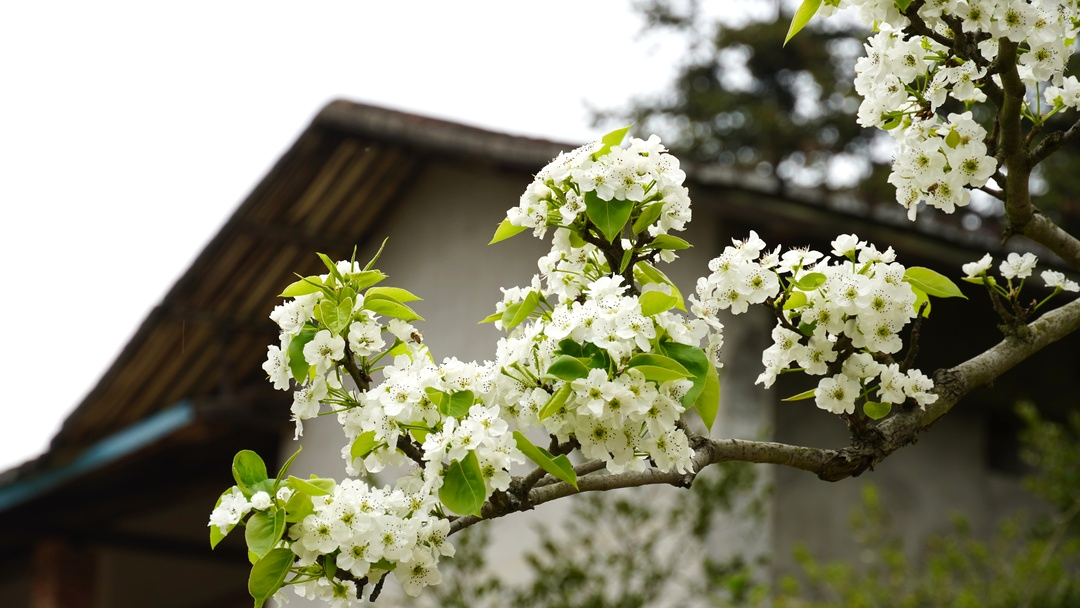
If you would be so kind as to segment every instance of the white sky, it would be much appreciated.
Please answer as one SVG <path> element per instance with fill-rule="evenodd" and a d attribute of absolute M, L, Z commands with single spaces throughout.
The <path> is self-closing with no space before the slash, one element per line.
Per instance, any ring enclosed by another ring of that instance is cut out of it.
<path fill-rule="evenodd" d="M 4 289 L 0 317 L 8 320 L 0 358 L 7 386 L 0 435 L 0 471 L 43 452 L 65 416 L 81 401 L 146 316 L 240 202 L 328 100 L 341 97 L 514 133 L 581 143 L 601 133 L 588 128 L 585 101 L 602 108 L 621 105 L 631 97 L 663 89 L 682 48 L 675 40 L 638 36 L 640 25 L 627 0 L 547 0 L 543 2 L 376 2 L 364 0 L 290 3 L 269 0 L 173 3 L 104 1 L 6 2 L 0 6 L 0 205 L 4 228 L 0 242 Z"/>

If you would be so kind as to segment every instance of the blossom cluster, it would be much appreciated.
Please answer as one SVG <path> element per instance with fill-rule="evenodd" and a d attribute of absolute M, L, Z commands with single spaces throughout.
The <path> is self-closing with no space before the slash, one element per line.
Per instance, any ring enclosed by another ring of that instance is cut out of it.
<path fill-rule="evenodd" d="M 764 252 L 766 245 L 753 231 L 748 238 L 727 247 L 721 255 L 710 262 L 711 275 L 698 279 L 695 295 L 691 296 L 692 310 L 704 318 L 712 318 L 722 309 L 736 314 L 745 313 L 750 304 L 771 303 L 779 319 L 772 332 L 773 344 L 764 351 L 762 359 L 765 369 L 755 381 L 767 388 L 793 364 L 808 375 L 824 376 L 812 393 L 819 408 L 838 414 L 853 414 L 858 399 L 877 386 L 877 403 L 899 404 L 910 398 L 921 406 L 934 402 L 933 382 L 917 369 L 903 370 L 886 356 L 899 352 L 904 345 L 898 333 L 918 315 L 917 295 L 907 278 L 907 269 L 896 261 L 892 248 L 882 251 L 853 235 L 843 235 L 832 242 L 834 259 L 811 249 Z"/>
<path fill-rule="evenodd" d="M 355 579 L 374 578 L 391 569 L 408 595 L 416 596 L 425 585 L 440 583 L 441 577 L 436 565 L 442 556 L 454 556 L 454 547 L 447 540 L 450 528 L 447 519 L 432 515 L 435 511 L 434 497 L 423 489 L 417 477 L 401 477 L 396 489 L 370 487 L 362 481 L 347 479 L 336 485 L 331 495 L 313 497 L 314 511 L 289 529 L 290 548 L 297 556 L 296 567 L 314 566 L 320 556 L 335 555 L 336 567 L 349 572 Z M 313 599 L 357 601 L 357 589 L 354 580 L 340 581 L 319 577 L 294 587 L 297 595 Z"/>
<path fill-rule="evenodd" d="M 1017 45 L 1016 73 L 1022 84 L 1032 91 L 1024 114 L 1036 122 L 1060 110 L 1077 107 L 1080 102 L 1080 85 L 1074 76 L 1065 76 L 1064 69 L 1074 50 L 1077 31 L 1074 3 L 1051 0 L 951 0 L 917 3 L 917 20 L 924 29 L 910 29 L 916 14 L 906 14 L 910 2 L 883 2 L 879 0 L 827 0 L 821 14 L 851 7 L 862 22 L 875 30 L 865 46 L 866 55 L 856 63 L 855 89 L 863 98 L 858 114 L 858 124 L 890 130 L 897 145 L 890 182 L 896 187 L 896 200 L 908 210 L 909 218 L 914 219 L 920 201 L 948 213 L 968 204 L 971 190 L 984 187 L 997 171 L 997 161 L 988 150 L 989 135 L 983 126 L 974 121 L 971 107 L 987 100 L 987 89 L 1001 90 L 1001 67 L 996 65 L 1001 41 Z M 942 116 L 943 109 L 960 103 L 969 111 Z M 966 39 L 965 44 L 952 44 L 959 36 Z M 1048 107 L 1044 110 L 1039 105 L 1045 99 Z"/>
<path fill-rule="evenodd" d="M 556 294 L 565 299 L 576 297 L 588 281 L 599 278 L 611 268 L 603 269 L 597 247 L 582 238 L 591 208 L 610 204 L 625 209 L 627 218 L 635 221 L 634 234 L 645 233 L 653 238 L 674 231 L 682 231 L 691 218 L 690 200 L 678 159 L 667 151 L 655 134 L 646 140 L 631 137 L 626 147 L 598 141 L 561 154 L 541 170 L 520 197 L 519 205 L 508 210 L 507 221 L 513 226 L 533 229 L 534 237 L 543 238 L 549 227 L 558 228 L 549 254 L 539 262 L 546 285 L 546 295 Z M 672 262 L 676 256 L 672 249 L 658 245 L 657 254 L 663 261 Z M 622 242 L 623 249 L 629 249 L 633 243 Z"/>
<path fill-rule="evenodd" d="M 378 285 L 386 276 L 370 267 L 322 257 L 329 273 L 300 279 L 282 293 L 288 299 L 269 315 L 280 326 L 280 343 L 269 346 L 263 368 L 276 389 L 293 391 L 291 411 L 300 438 L 305 419 L 335 414 L 346 441 L 341 453 L 349 476 L 373 476 L 388 470 L 407 471 L 393 486 L 377 488 L 360 481 L 284 479 L 286 465 L 274 481 L 254 453 L 239 453 L 233 469 L 238 485 L 224 494 L 210 517 L 212 544 L 242 524 L 259 568 L 277 573 L 260 592 L 264 600 L 288 583 L 302 596 L 346 607 L 362 595 L 363 586 L 393 572 L 411 596 L 439 581 L 438 560 L 454 553 L 448 540 L 450 513 L 478 516 L 495 492 L 514 492 L 512 468 L 532 460 L 540 472 L 577 488 L 577 473 L 566 456 L 574 450 L 615 474 L 648 470 L 694 473 L 695 453 L 684 417 L 692 409 L 710 430 L 717 413 L 723 330 L 717 311 L 745 312 L 751 304 L 768 304 L 780 318 L 760 382 L 767 386 L 794 362 L 807 374 L 826 376 L 819 385 L 818 406 L 834 412 L 852 412 L 856 398 L 876 388 L 883 403 L 932 402 L 931 383 L 916 370 L 902 370 L 887 357 L 902 348 L 898 333 L 916 314 L 917 294 L 890 250 L 881 252 L 850 234 L 833 243 L 838 262 L 810 250 L 766 253 L 756 234 L 724 251 L 688 300 L 655 265 L 691 245 L 670 233 L 683 230 L 691 214 L 682 170 L 655 137 L 622 145 L 611 136 L 557 158 L 540 172 L 499 228 L 495 242 L 531 228 L 537 237 L 551 233 L 552 246 L 527 286 L 506 288 L 488 321 L 504 332 L 491 361 L 465 362 L 449 356 L 437 364 L 412 321 L 421 319 L 406 303 L 419 298 L 402 289 Z M 529 436 L 550 438 L 550 451 L 532 444 Z"/>

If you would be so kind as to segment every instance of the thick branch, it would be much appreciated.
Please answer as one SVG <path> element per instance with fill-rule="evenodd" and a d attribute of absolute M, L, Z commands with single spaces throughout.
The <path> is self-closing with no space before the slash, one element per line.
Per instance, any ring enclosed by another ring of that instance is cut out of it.
<path fill-rule="evenodd" d="M 1067 232 L 1046 216 L 1040 213 L 1034 213 L 1026 224 L 1020 228 L 1020 232 L 1034 241 L 1046 247 L 1075 269 L 1080 270 L 1080 240 Z"/>
<path fill-rule="evenodd" d="M 919 434 L 928 429 L 972 390 L 988 383 L 1048 345 L 1080 329 L 1080 299 L 1046 314 L 1029 324 L 1024 337 L 1009 337 L 990 349 L 952 368 L 935 372 L 935 392 L 940 398 L 924 409 L 904 410 L 875 427 L 849 447 L 837 450 L 788 445 L 780 443 L 726 439 L 697 441 L 691 472 L 682 473 L 651 468 L 644 471 L 607 475 L 586 475 L 603 467 L 596 460 L 580 465 L 577 490 L 565 482 L 539 481 L 523 501 L 484 505 L 483 518 L 471 516 L 457 518 L 451 524 L 451 534 L 484 520 L 531 509 L 538 505 L 581 492 L 601 491 L 658 484 L 688 487 L 702 469 L 712 464 L 733 461 L 782 465 L 814 473 L 822 479 L 832 481 L 860 475 L 899 449 L 914 442 Z"/>

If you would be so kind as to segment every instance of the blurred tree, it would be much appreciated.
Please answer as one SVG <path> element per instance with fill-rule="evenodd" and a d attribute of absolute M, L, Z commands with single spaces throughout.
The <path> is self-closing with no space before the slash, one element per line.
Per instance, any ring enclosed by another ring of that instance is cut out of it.
<path fill-rule="evenodd" d="M 632 99 L 626 107 L 592 110 L 594 125 L 622 125 L 633 122 L 641 133 L 658 133 L 675 153 L 688 160 L 772 178 L 780 193 L 793 186 L 839 191 L 855 191 L 866 204 L 894 204 L 895 190 L 886 180 L 892 160 L 892 140 L 884 131 L 862 128 L 854 121 L 861 100 L 851 83 L 856 60 L 863 55 L 866 33 L 853 21 L 816 19 L 785 46 L 780 45 L 798 1 L 778 0 L 768 2 L 684 0 L 637 0 L 634 5 L 644 21 L 643 34 L 674 34 L 685 40 L 687 51 L 667 92 Z M 1033 186 L 1040 208 L 1070 231 L 1080 228 L 1080 156 L 1064 153 L 1047 158 L 1038 168 Z M 1001 202 L 986 196 L 973 198 L 972 209 L 978 216 L 931 214 L 940 221 L 965 221 L 968 228 L 978 227 L 985 219 L 1001 217 Z M 1046 132 L 1070 127 L 1067 119 L 1053 119 L 1044 127 Z"/>

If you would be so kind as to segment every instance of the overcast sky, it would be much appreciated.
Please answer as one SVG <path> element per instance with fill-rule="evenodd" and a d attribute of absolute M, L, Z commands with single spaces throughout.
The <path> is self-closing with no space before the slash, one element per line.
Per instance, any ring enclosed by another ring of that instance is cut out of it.
<path fill-rule="evenodd" d="M 513 133 L 580 143 L 601 134 L 588 126 L 586 104 L 607 108 L 664 88 L 682 48 L 673 38 L 639 37 L 640 23 L 626 0 L 518 2 L 249 1 L 164 3 L 104 1 L 96 2 L 5 2 L 0 9 L 0 196 L 5 230 L 0 245 L 5 290 L 0 305 L 6 324 L 0 358 L 7 386 L 0 444 L 0 471 L 43 452 L 64 417 L 81 401 L 149 312 L 241 201 L 328 100 L 346 98 Z"/>

